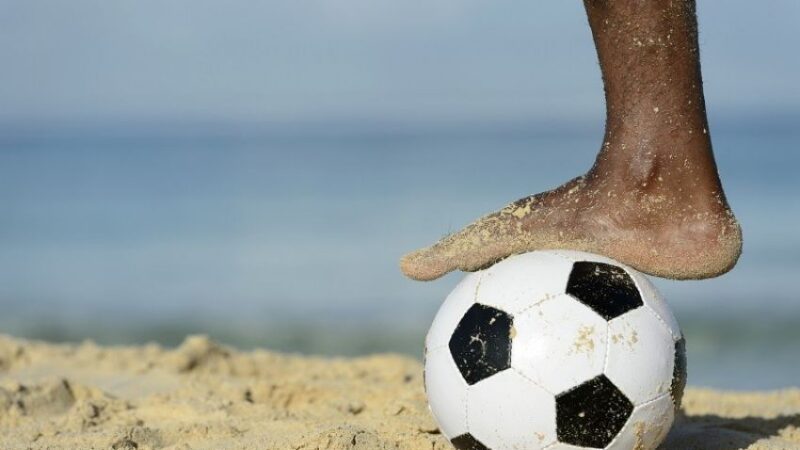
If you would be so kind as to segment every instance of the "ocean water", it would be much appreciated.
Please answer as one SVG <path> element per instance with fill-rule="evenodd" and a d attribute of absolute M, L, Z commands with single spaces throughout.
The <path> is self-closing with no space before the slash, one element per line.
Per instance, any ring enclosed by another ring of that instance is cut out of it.
<path fill-rule="evenodd" d="M 271 126 L 97 125 L 67 128 L 0 127 L 0 332 L 58 341 L 94 340 L 114 344 L 154 341 L 173 346 L 189 333 L 207 333 L 223 342 L 247 348 L 258 346 L 307 353 L 349 355 L 393 350 L 420 356 L 424 334 L 441 300 L 462 276 L 454 273 L 435 282 L 419 283 L 402 278 L 396 263 L 404 252 L 429 243 L 511 200 L 550 188 L 588 169 L 600 144 L 600 128 L 579 124 L 518 122 L 483 125 L 354 123 Z M 712 124 L 717 160 L 729 199 L 745 230 L 745 252 L 735 271 L 717 279 L 693 282 L 656 280 L 686 332 L 691 384 L 738 389 L 764 389 L 800 385 L 800 296 L 796 285 L 800 271 L 799 202 L 800 135 L 791 119 L 755 122 L 730 120 Z"/>

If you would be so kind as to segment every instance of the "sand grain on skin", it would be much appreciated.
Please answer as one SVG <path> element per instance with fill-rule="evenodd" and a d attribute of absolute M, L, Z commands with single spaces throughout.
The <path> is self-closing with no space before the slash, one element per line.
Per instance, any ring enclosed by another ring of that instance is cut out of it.
<path fill-rule="evenodd" d="M 279 354 L 266 351 L 240 352 L 217 344 L 204 337 L 190 337 L 177 349 L 169 350 L 153 345 L 133 347 L 101 347 L 94 344 L 55 345 L 0 336 L 0 449 L 233 449 L 352 450 L 408 449 L 443 450 L 450 448 L 428 413 L 422 386 L 422 367 L 417 360 L 392 354 L 350 359 L 313 358 Z M 673 432 L 664 448 L 725 450 L 740 449 L 800 449 L 800 390 L 771 393 L 734 394 L 690 389 L 685 397 L 686 417 Z"/>

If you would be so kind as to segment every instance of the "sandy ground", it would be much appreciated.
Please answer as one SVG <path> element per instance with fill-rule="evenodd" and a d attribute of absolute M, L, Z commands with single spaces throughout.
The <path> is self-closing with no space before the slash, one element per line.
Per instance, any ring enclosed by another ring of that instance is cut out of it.
<path fill-rule="evenodd" d="M 402 356 L 385 355 L 352 359 L 329 359 L 292 356 L 263 351 L 239 352 L 218 345 L 203 337 L 190 337 L 178 349 L 168 350 L 155 346 L 103 348 L 89 342 L 79 345 L 54 345 L 0 336 L 0 449 L 255 449 L 329 450 L 348 449 L 378 450 L 383 449 L 450 449 L 427 412 L 422 386 L 420 362 Z M 800 449 L 800 390 L 758 393 L 729 393 L 690 389 L 685 396 L 686 418 L 674 428 L 664 449 Z"/>

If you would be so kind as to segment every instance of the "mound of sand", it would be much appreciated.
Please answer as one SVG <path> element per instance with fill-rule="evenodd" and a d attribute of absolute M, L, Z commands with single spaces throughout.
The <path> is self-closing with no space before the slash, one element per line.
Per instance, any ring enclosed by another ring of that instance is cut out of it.
<path fill-rule="evenodd" d="M 90 342 L 79 345 L 54 345 L 0 336 L 0 449 L 233 449 L 352 450 L 409 449 L 444 450 L 450 448 L 429 416 L 422 387 L 420 363 L 407 357 L 387 355 L 350 359 L 327 359 L 293 356 L 261 351 L 242 353 L 216 344 L 203 337 L 190 337 L 177 349 L 169 350 L 156 346 L 102 348 Z M 800 390 L 765 393 L 728 393 L 689 389 L 684 397 L 686 417 L 674 428 L 665 449 L 800 449 Z"/>

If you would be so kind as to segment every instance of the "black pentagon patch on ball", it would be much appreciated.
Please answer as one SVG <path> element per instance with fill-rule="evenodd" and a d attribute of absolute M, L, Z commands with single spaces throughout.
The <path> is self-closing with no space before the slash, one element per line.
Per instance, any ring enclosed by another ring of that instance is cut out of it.
<path fill-rule="evenodd" d="M 584 447 L 604 448 L 615 438 L 633 412 L 634 406 L 630 400 L 604 375 L 600 375 L 556 397 L 556 410 L 557 436 L 559 441 L 567 444 Z"/>
<path fill-rule="evenodd" d="M 675 344 L 674 366 L 673 375 L 670 391 L 671 396 L 676 412 L 680 409 L 684 390 L 686 385 L 687 375 L 687 366 L 685 346 L 685 338 L 681 337 Z"/>
<path fill-rule="evenodd" d="M 512 316 L 500 310 L 481 304 L 474 304 L 464 315 L 453 333 L 449 342 L 449 349 L 457 367 L 468 384 L 472 385 L 501 371 L 509 368 L 511 361 L 511 330 L 513 321 Z"/>
<path fill-rule="evenodd" d="M 643 301 L 634 281 L 624 269 L 613 265 L 597 262 L 582 261 L 574 263 L 567 285 L 566 293 L 588 306 L 607 320 L 610 320 L 643 305 Z"/>
<path fill-rule="evenodd" d="M 491 450 L 483 444 L 470 434 L 468 433 L 456 437 L 451 440 L 452 445 L 459 450 Z"/>

